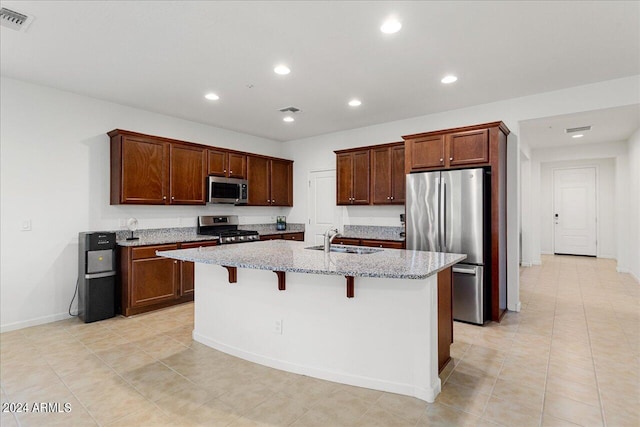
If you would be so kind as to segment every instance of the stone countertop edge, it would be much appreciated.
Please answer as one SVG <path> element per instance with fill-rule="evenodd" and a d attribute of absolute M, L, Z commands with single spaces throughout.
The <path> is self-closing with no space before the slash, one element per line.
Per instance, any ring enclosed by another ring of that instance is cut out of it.
<path fill-rule="evenodd" d="M 380 278 L 424 279 L 465 259 L 467 255 L 459 254 L 406 250 L 400 249 L 384 249 L 372 254 L 363 254 L 331 253 L 327 255 L 322 251 L 306 249 L 305 243 L 279 240 L 241 244 L 168 251 L 156 251 L 156 255 L 184 261 L 212 264 L 221 266 L 286 272 Z"/>
<path fill-rule="evenodd" d="M 218 236 L 198 235 L 196 231 L 196 227 L 176 227 L 172 228 L 146 229 L 141 229 L 134 232 L 134 236 L 139 237 L 137 240 L 125 240 L 130 236 L 131 232 L 127 230 L 116 230 L 116 241 L 117 245 L 125 247 L 147 246 L 152 245 L 192 242 L 217 240 Z M 254 224 L 240 225 L 238 229 L 245 230 L 256 230 L 260 235 L 273 234 L 279 234 L 305 232 L 304 224 L 287 224 L 287 230 L 276 230 L 276 223 L 272 224 Z"/>

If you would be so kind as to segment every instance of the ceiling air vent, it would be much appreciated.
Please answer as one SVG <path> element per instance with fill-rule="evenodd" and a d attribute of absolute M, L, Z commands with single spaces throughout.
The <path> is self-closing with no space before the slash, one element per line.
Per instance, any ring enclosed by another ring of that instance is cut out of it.
<path fill-rule="evenodd" d="M 287 112 L 296 113 L 300 111 L 301 110 L 297 108 L 292 106 L 291 106 L 280 109 L 279 111 L 282 112 L 286 113 Z"/>
<path fill-rule="evenodd" d="M 591 130 L 591 126 L 581 126 L 583 127 L 567 128 L 565 129 L 565 133 L 569 134 L 571 133 L 587 131 Z"/>
<path fill-rule="evenodd" d="M 4 27 L 23 32 L 26 30 L 33 20 L 33 17 L 25 14 L 14 11 L 4 7 L 0 8 L 0 25 Z"/>

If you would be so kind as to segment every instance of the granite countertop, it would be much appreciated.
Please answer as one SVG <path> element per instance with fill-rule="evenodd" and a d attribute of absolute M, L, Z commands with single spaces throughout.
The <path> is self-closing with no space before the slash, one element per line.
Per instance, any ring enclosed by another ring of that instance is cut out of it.
<path fill-rule="evenodd" d="M 139 237 L 139 240 L 126 240 L 132 233 L 127 230 L 120 230 L 116 231 L 116 241 L 119 246 L 140 246 L 164 244 L 218 240 L 218 236 L 210 235 L 198 235 L 196 227 L 181 227 L 177 228 L 142 229 L 134 231 L 134 236 Z M 287 224 L 287 230 L 276 230 L 276 223 L 272 224 L 257 224 L 239 225 L 238 229 L 245 230 L 256 230 L 260 235 L 305 232 L 304 224 Z"/>
<path fill-rule="evenodd" d="M 369 254 L 353 254 L 332 252 L 327 254 L 320 250 L 307 250 L 305 243 L 281 240 L 273 240 L 220 246 L 168 251 L 158 251 L 157 255 L 180 260 L 235 267 L 288 272 L 366 277 L 413 279 L 423 279 L 466 258 L 466 255 L 459 254 L 393 249 L 385 249 Z"/>
<path fill-rule="evenodd" d="M 338 237 L 361 239 L 383 240 L 394 241 L 405 241 L 405 237 L 399 234 L 404 231 L 404 227 L 382 226 L 345 225 L 343 231 Z"/>

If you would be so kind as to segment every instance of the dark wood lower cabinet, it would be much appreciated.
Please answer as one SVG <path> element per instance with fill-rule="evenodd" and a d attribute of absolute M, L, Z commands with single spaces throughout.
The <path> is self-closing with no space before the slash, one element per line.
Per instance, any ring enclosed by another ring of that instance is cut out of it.
<path fill-rule="evenodd" d="M 263 235 L 259 236 L 261 241 L 270 240 L 287 240 L 300 241 L 304 241 L 304 232 L 295 232 L 291 233 L 283 233 Z"/>
<path fill-rule="evenodd" d="M 119 282 L 120 306 L 117 311 L 126 316 L 130 316 L 194 300 L 194 263 L 174 260 L 167 258 L 156 256 L 156 251 L 183 249 L 215 245 L 216 241 L 206 241 L 204 242 L 197 242 L 131 247 L 119 247 L 119 257 L 120 269 L 118 278 Z"/>
<path fill-rule="evenodd" d="M 441 372 L 450 360 L 450 346 L 453 342 L 453 324 L 452 301 L 452 268 L 450 267 L 438 273 L 438 364 L 439 372 Z"/>

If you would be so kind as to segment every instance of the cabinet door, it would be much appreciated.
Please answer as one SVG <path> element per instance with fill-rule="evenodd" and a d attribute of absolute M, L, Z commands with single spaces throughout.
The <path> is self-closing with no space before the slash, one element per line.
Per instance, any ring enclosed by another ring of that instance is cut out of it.
<path fill-rule="evenodd" d="M 122 139 L 121 178 L 120 203 L 135 204 L 165 204 L 168 192 L 167 186 L 168 182 L 167 169 L 169 152 L 167 143 L 148 139 L 127 136 Z"/>
<path fill-rule="evenodd" d="M 246 178 L 247 156 L 242 154 L 234 153 L 227 153 L 228 161 L 228 176 L 234 178 Z"/>
<path fill-rule="evenodd" d="M 266 206 L 271 204 L 270 189 L 269 162 L 267 158 L 256 156 L 247 156 L 247 169 L 248 191 L 248 205 L 261 206 Z"/>
<path fill-rule="evenodd" d="M 426 169 L 441 168 L 445 166 L 445 149 L 444 136 L 440 135 L 436 135 L 408 140 L 406 142 L 410 155 L 410 166 L 411 170 L 419 170 Z"/>
<path fill-rule="evenodd" d="M 292 162 L 279 160 L 270 160 L 270 183 L 271 205 L 278 206 L 293 206 L 292 195 L 293 194 L 292 187 L 293 182 L 292 171 Z"/>
<path fill-rule="evenodd" d="M 486 163 L 489 161 L 489 140 L 488 129 L 482 129 L 473 131 L 459 132 L 448 135 L 449 153 L 449 157 L 448 162 L 450 166 Z"/>
<path fill-rule="evenodd" d="M 406 185 L 405 164 L 405 151 L 404 144 L 391 148 L 391 202 L 394 204 L 404 204 L 405 202 Z"/>
<path fill-rule="evenodd" d="M 341 154 L 337 154 L 336 158 L 337 178 L 337 205 L 348 205 L 352 203 L 353 168 L 353 157 L 351 153 L 345 153 Z"/>
<path fill-rule="evenodd" d="M 392 183 L 391 150 L 388 146 L 383 148 L 371 149 L 372 190 L 371 188 L 373 204 L 388 204 L 392 203 Z"/>
<path fill-rule="evenodd" d="M 207 150 L 208 162 L 208 175 L 221 176 L 227 176 L 228 153 L 224 151 L 218 150 Z"/>
<path fill-rule="evenodd" d="M 195 263 L 186 261 L 180 261 L 180 283 L 178 289 L 178 296 L 183 296 L 193 294 L 195 285 Z M 203 242 L 180 243 L 180 249 L 185 249 L 212 246 L 216 245 L 216 241 L 207 241 Z"/>
<path fill-rule="evenodd" d="M 170 181 L 171 193 L 170 204 L 189 204 L 193 205 L 200 204 L 205 205 L 205 182 L 206 154 L 203 148 L 171 143 L 170 166 Z"/>
<path fill-rule="evenodd" d="M 131 306 L 134 307 L 154 304 L 175 299 L 177 295 L 177 283 L 178 261 L 172 259 L 160 257 L 137 259 L 132 261 L 131 284 Z"/>
<path fill-rule="evenodd" d="M 352 199 L 353 204 L 369 204 L 370 200 L 370 150 L 365 150 L 361 151 L 353 152 L 353 201 Z"/>

